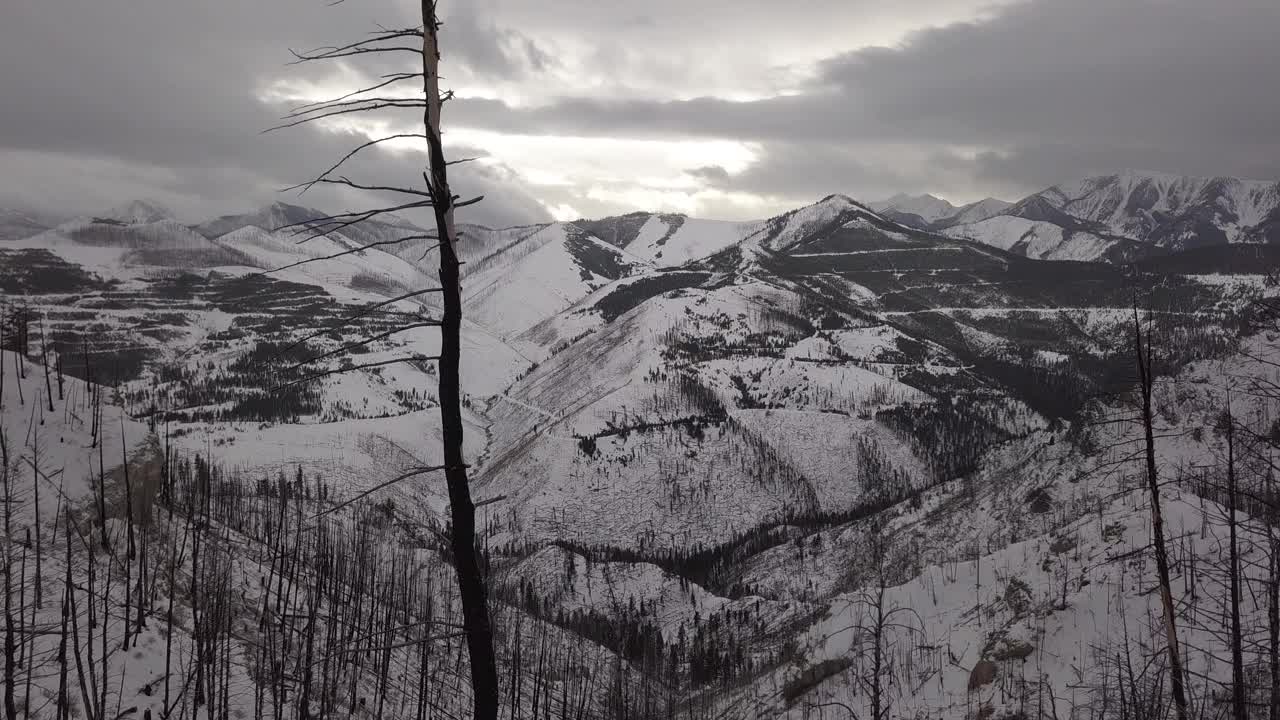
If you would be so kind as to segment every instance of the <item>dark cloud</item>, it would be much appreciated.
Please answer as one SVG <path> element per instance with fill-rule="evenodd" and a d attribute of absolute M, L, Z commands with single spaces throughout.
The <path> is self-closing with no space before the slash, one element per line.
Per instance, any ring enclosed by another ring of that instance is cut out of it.
<path fill-rule="evenodd" d="M 1119 164 L 1199 174 L 1280 175 L 1280 148 L 1274 128 L 1280 127 L 1280 95 L 1270 91 L 1280 59 L 1280 4 L 1270 0 L 1040 0 L 1006 7 L 987 19 L 916 32 L 896 47 L 873 47 L 827 58 L 801 93 L 749 103 L 702 97 L 685 101 L 605 100 L 577 97 L 512 112 L 497 101 L 468 101 L 457 108 L 467 123 L 532 133 L 735 138 L 773 144 L 770 155 L 784 163 L 783 152 L 825 152 L 831 148 L 909 143 L 955 159 L 965 157 L 973 180 L 1032 188 L 1062 180 L 1085 169 L 1115 168 Z M 850 165 L 839 151 L 831 156 L 830 169 Z M 795 178 L 779 175 L 772 188 L 779 191 Z"/>
<path fill-rule="evenodd" d="M 877 160 L 865 147 L 809 142 L 773 142 L 768 144 L 758 162 L 727 181 L 724 185 L 727 189 L 764 195 L 782 195 L 798 202 L 812 201 L 833 193 L 842 193 L 857 197 L 876 197 L 889 190 L 895 191 L 917 186 L 923 178 L 908 176 L 905 158 L 894 158 L 892 152 Z"/>
<path fill-rule="evenodd" d="M 286 67 L 290 48 L 308 48 L 360 37 L 380 24 L 391 27 L 412 25 L 413 19 L 391 0 L 329 6 L 310 0 L 228 0 L 214 4 L 183 0 L 132 0 L 126 13 L 120 7 L 86 0 L 23 0 L 7 6 L 0 32 L 0 97 L 15 99 L 0 104 L 0 158 L 6 158 L 0 198 L 17 198 L 35 206 L 84 213 L 142 195 L 161 199 L 188 216 L 208 215 L 271 201 L 275 190 L 312 177 L 361 140 L 358 136 L 311 126 L 263 134 L 287 108 L 263 103 L 258 95 L 273 79 L 320 80 L 322 68 Z M 461 191 L 487 194 L 488 201 L 467 212 L 472 220 L 496 224 L 546 218 L 546 213 L 517 178 L 483 165 L 462 165 L 454 174 Z M 409 153 L 372 152 L 363 167 L 377 177 L 417 178 L 422 158 Z M 317 192 L 308 200 L 318 205 L 367 205 L 369 198 L 353 193 Z M 28 178 L 40 179 L 38 195 Z"/>
<path fill-rule="evenodd" d="M 685 172 L 687 175 L 702 180 L 715 187 L 722 187 L 727 186 L 730 182 L 730 176 L 726 168 L 716 165 L 688 169 Z"/>
<path fill-rule="evenodd" d="M 518 135 L 639 139 L 723 139 L 753 143 L 758 162 L 737 173 L 705 166 L 684 171 L 711 189 L 798 201 L 840 191 L 867 198 L 899 191 L 933 191 L 970 199 L 990 193 L 1012 196 L 1084 174 L 1133 167 L 1198 174 L 1280 178 L 1280 96 L 1271 90 L 1280 60 L 1280 4 L 1272 0 L 1037 0 L 987 7 L 987 0 L 796 0 L 781 14 L 773 0 L 655 0 L 638 11 L 592 0 L 455 0 L 447 5 L 445 47 L 453 83 L 491 88 L 491 95 L 516 101 L 459 97 L 445 108 L 450 126 Z M 308 178 L 358 137 L 317 127 L 262 135 L 284 109 L 258 99 L 274 81 L 329 83 L 335 71 L 285 66 L 288 49 L 327 45 L 382 26 L 411 26 L 413 5 L 393 0 L 366 0 L 329 6 L 324 0 L 131 0 L 128 9 L 89 0 L 17 0 L 6 5 L 0 32 L 0 138 L 0 198 L 21 197 L 58 209 L 148 194 L 193 214 L 224 211 L 271 199 L 270 190 Z M 495 157 L 456 170 L 461 191 L 487 195 L 471 219 L 496 224 L 547 217 L 544 205 L 587 204 L 588 185 L 530 185 Z M 360 168 L 379 177 L 414 178 L 422 157 L 409 153 L 376 152 Z M 316 192 L 315 204 L 367 202 L 358 195 Z M 783 89 L 788 93 L 746 102 L 729 97 Z M 414 117 L 386 118 L 389 127 L 409 126 Z M 557 175 L 554 156 L 540 175 Z"/>
<path fill-rule="evenodd" d="M 555 56 L 519 30 L 498 26 L 491 15 L 474 2 L 460 2 L 453 5 L 443 21 L 442 36 L 452 61 L 462 63 L 470 74 L 478 78 L 498 78 L 506 81 L 517 80 L 550 70 L 558 65 Z"/>

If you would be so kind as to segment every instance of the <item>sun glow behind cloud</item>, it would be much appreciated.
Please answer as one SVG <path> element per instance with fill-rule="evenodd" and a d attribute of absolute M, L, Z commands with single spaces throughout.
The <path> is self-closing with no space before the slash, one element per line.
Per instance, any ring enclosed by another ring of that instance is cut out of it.
<path fill-rule="evenodd" d="M 449 142 L 462 146 L 481 148 L 492 155 L 487 161 L 500 162 L 513 170 L 543 195 L 555 199 L 545 204 L 553 215 L 568 215 L 567 207 L 577 214 L 577 208 L 646 209 L 698 213 L 709 199 L 723 200 L 724 194 L 710 188 L 705 180 L 688 172 L 696 168 L 717 167 L 731 175 L 744 171 L 759 159 L 760 150 L 755 144 L 728 140 L 665 140 L 512 135 L 456 127 L 445 136 Z M 765 206 L 749 196 L 735 198 L 748 216 L 754 214 L 751 208 Z"/>
<path fill-rule="evenodd" d="M 490 26 L 491 17 L 462 8 L 449 22 L 469 48 L 450 55 L 455 61 L 447 79 L 459 97 L 500 101 L 511 109 L 551 105 L 568 98 L 641 98 L 651 101 L 685 101 L 700 97 L 743 103 L 809 92 L 818 61 L 854 47 L 895 44 L 920 25 L 921 18 L 972 18 L 979 14 L 974 0 L 926 0 L 929 12 L 898 14 L 855 13 L 858 23 L 844 23 L 841 32 L 817 31 L 811 23 L 784 23 L 773 27 L 769 46 L 747 52 L 727 35 L 700 36 L 694 44 L 680 42 L 689 34 L 669 25 L 626 25 L 627 42 L 607 44 L 580 28 L 571 33 L 539 25 L 538 16 L 515 22 L 522 12 L 518 4 L 505 5 L 502 26 Z M 809 197 L 807 193 L 784 197 L 762 188 L 734 187 L 736 177 L 753 168 L 758 176 L 767 153 L 760 143 L 728 138 L 581 137 L 570 134 L 522 134 L 451 125 L 446 121 L 444 142 L 452 154 L 478 155 L 477 162 L 521 182 L 553 217 L 592 216 L 647 209 L 741 219 L 758 217 Z M 274 79 L 259 91 L 260 100 L 282 108 L 339 97 L 370 82 L 355 66 L 339 65 L 326 75 Z M 389 119 L 348 114 L 322 123 L 335 134 L 356 134 L 370 139 L 415 131 L 412 112 Z M 380 144 L 378 151 L 425 152 L 422 141 L 402 139 Z M 377 91 L 380 96 L 413 96 L 420 88 L 410 82 Z M 587 27 L 600 8 L 585 5 L 577 10 Z M 672 49 L 660 57 L 643 51 L 656 43 Z M 617 22 L 612 11 L 598 18 L 610 28 Z M 684 7 L 691 23 L 706 13 Z M 485 53 L 485 40 L 496 42 Z"/>
<path fill-rule="evenodd" d="M 709 167 L 719 168 L 731 176 L 745 170 L 760 159 L 760 149 L 756 144 L 730 140 L 667 140 L 510 134 L 455 126 L 445 131 L 445 148 L 471 155 L 479 152 L 476 162 L 508 169 L 539 193 L 548 212 L 556 218 L 583 217 L 580 208 L 594 208 L 595 213 L 640 208 L 696 214 L 712 203 L 717 207 L 739 207 L 744 216 L 755 216 L 766 208 L 763 199 L 744 193 L 731 194 L 712 189 L 706 180 L 689 171 Z M 336 75 L 323 81 L 272 83 L 260 92 L 261 100 L 284 108 L 341 96 L 351 88 L 350 77 Z M 347 135 L 375 139 L 419 130 L 398 124 L 398 118 L 348 114 L 320 121 L 321 126 L 337 135 Z M 380 143 L 377 152 L 425 152 L 425 142 L 414 138 L 399 138 Z"/>

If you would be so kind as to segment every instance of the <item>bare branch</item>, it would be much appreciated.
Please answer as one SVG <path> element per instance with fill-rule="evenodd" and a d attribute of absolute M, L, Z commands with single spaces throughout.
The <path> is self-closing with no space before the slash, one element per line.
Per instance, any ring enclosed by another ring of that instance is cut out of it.
<path fill-rule="evenodd" d="M 371 248 L 382 246 L 393 245 L 416 239 L 437 239 L 433 235 L 411 235 L 392 239 L 374 242 L 344 251 L 324 256 L 309 258 L 283 266 L 259 272 L 256 276 L 263 276 L 314 262 L 334 259 L 359 253 Z"/>
<path fill-rule="evenodd" d="M 299 222 L 283 226 L 278 230 L 293 230 L 292 234 L 298 235 L 308 232 L 314 233 L 296 243 L 298 244 L 342 230 L 381 215 L 388 214 L 404 210 L 431 206 L 434 202 L 430 200 L 426 200 L 365 211 L 343 213 Z"/>
<path fill-rule="evenodd" d="M 362 144 L 349 152 L 338 161 L 311 181 L 285 188 L 285 191 L 301 188 L 300 195 L 314 185 L 325 179 L 332 173 L 336 171 L 347 161 L 362 151 L 368 148 L 390 140 L 408 138 L 425 139 L 425 135 L 421 133 L 401 133 L 374 139 Z"/>
<path fill-rule="evenodd" d="M 391 192 L 430 198 L 431 196 L 428 192 L 406 188 L 391 186 L 369 185 L 353 182 L 343 175 L 336 179 L 330 178 L 320 178 L 307 183 L 308 187 L 315 184 L 326 184 L 339 185 L 363 190 Z"/>
<path fill-rule="evenodd" d="M 344 46 L 327 46 L 301 52 L 289 50 L 296 59 L 292 64 L 320 60 L 333 59 L 367 53 L 409 51 L 421 54 L 421 48 L 400 46 L 384 47 L 377 47 L 377 44 L 403 38 L 423 38 L 423 30 L 418 28 L 406 28 L 397 30 L 389 30 L 372 33 L 372 36 Z"/>
<path fill-rule="evenodd" d="M 339 504 L 325 510 L 312 517 L 313 520 L 342 509 L 377 491 L 410 478 L 447 469 L 445 465 L 429 466 L 417 467 L 394 478 L 366 490 Z"/>
<path fill-rule="evenodd" d="M 264 130 L 263 134 L 277 130 L 294 127 L 310 122 L 356 112 L 367 112 L 386 108 L 399 109 L 411 109 L 424 107 L 421 101 L 404 100 L 406 101 L 399 101 L 375 102 L 367 107 L 348 107 L 302 118 Z M 295 116 L 286 116 L 289 120 Z"/>
<path fill-rule="evenodd" d="M 292 110 L 280 119 L 292 119 L 330 110 L 353 107 L 365 103 L 412 103 L 411 107 L 421 107 L 425 105 L 425 101 L 414 97 L 378 97 L 359 98 L 351 100 L 337 100 L 318 103 Z"/>
<path fill-rule="evenodd" d="M 328 100 L 306 103 L 291 109 L 290 114 L 295 114 L 308 108 L 336 103 L 347 100 L 361 94 L 382 88 L 392 84 L 406 80 L 420 78 L 422 73 L 395 73 L 381 76 L 384 82 L 350 92 L 339 97 Z"/>

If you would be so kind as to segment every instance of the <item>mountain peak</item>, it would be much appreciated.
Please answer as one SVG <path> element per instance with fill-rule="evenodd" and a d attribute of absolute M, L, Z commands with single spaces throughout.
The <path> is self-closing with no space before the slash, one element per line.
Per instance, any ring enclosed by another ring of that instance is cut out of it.
<path fill-rule="evenodd" d="M 952 216 L 957 212 L 958 208 L 946 200 L 927 193 L 913 196 L 899 193 L 888 199 L 877 203 L 871 203 L 870 207 L 878 212 L 890 212 L 902 215 L 913 215 L 928 223 Z"/>
<path fill-rule="evenodd" d="M 857 205 L 859 204 L 847 195 L 840 193 L 835 193 L 827 196 L 818 201 L 815 205 Z"/>
<path fill-rule="evenodd" d="M 96 217 L 132 224 L 150 223 L 174 219 L 173 213 L 165 207 L 156 202 L 148 200 L 135 200 L 114 207 Z"/>
<path fill-rule="evenodd" d="M 1187 176 L 1177 175 L 1158 171 L 1146 170 L 1134 168 L 1126 168 L 1115 174 L 1114 176 L 1120 179 L 1128 181 L 1134 181 L 1153 180 L 1167 182 L 1173 182 L 1186 179 L 1194 179 Z"/>

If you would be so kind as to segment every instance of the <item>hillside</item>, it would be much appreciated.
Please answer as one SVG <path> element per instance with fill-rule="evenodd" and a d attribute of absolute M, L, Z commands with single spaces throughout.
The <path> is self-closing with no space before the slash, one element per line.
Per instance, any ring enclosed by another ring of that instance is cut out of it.
<path fill-rule="evenodd" d="M 1277 410 L 1274 289 L 1263 273 L 1278 260 L 1267 246 L 1239 242 L 1168 248 L 1128 268 L 1109 261 L 1151 239 L 1121 238 L 1111 220 L 1072 216 L 1049 200 L 944 210 L 939 219 L 1005 213 L 944 230 L 919 229 L 845 196 L 837 195 L 756 223 L 727 223 L 651 213 L 504 229 L 463 226 L 463 381 L 467 446 L 489 574 L 507 707 L 539 706 L 550 717 L 800 718 L 841 704 L 860 717 L 874 712 L 872 686 L 888 717 L 1003 717 L 1054 704 L 1060 713 L 1153 693 L 1163 670 L 1117 659 L 1157 657 L 1161 632 L 1134 396 L 1134 312 L 1157 356 L 1155 447 L 1188 665 L 1195 697 L 1211 710 L 1228 672 L 1223 618 L 1225 395 L 1230 381 L 1242 483 L 1263 498 Z M 401 221 L 299 241 L 286 227 L 320 212 L 280 204 L 189 228 L 142 205 L 0 242 L 4 434 L 30 458 L 38 434 L 83 532 L 126 543 L 130 503 L 119 499 L 126 457 L 151 474 L 144 554 L 113 559 L 89 546 L 38 550 L 45 576 L 78 589 L 113 567 L 115 588 L 83 595 L 120 618 L 144 617 L 140 633 L 115 620 L 96 632 L 137 646 L 112 655 L 110 702 L 161 714 L 160 682 L 185 678 L 201 686 L 211 714 L 265 714 L 298 701 L 320 713 L 464 716 L 463 675 L 441 482 L 414 470 L 439 463 L 433 240 Z M 1239 509 L 1251 668 L 1264 670 L 1271 517 L 1253 499 Z M 58 533 L 58 503 L 19 523 Z M 98 513 L 93 478 L 110 475 L 116 502 Z M 37 619 L 56 628 L 58 606 L 47 599 Z M 57 674 L 39 675 L 36 692 L 57 693 Z M 158 579 L 136 594 L 119 576 Z M 42 656 L 56 657 L 56 632 L 39 641 Z"/>

